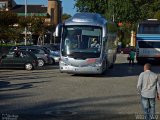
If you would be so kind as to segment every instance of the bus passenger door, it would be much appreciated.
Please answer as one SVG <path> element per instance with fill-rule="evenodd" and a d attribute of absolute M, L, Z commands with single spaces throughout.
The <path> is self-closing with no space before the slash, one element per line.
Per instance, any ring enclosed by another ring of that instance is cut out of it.
<path fill-rule="evenodd" d="M 106 44 L 107 48 L 107 64 L 108 62 L 107 66 L 110 67 L 112 66 L 114 61 L 113 58 L 113 52 L 112 43 L 112 39 L 110 35 L 108 35 L 107 44 L 106 42 L 107 46 Z"/>
<path fill-rule="evenodd" d="M 106 64 L 103 66 L 107 67 L 104 69 L 108 68 L 108 48 L 107 41 L 107 37 L 103 37 L 103 45 L 102 52 L 102 56 L 103 62 Z"/>

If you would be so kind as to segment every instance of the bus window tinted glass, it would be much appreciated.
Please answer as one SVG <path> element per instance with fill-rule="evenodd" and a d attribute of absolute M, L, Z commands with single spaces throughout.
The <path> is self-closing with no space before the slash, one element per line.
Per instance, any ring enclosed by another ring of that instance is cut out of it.
<path fill-rule="evenodd" d="M 139 48 L 160 48 L 160 42 L 156 42 L 152 41 L 154 42 L 150 41 L 140 41 L 138 42 Z"/>
<path fill-rule="evenodd" d="M 101 27 L 93 26 L 69 26 L 65 28 L 65 30 L 64 35 L 62 43 L 62 55 L 74 56 L 76 55 L 78 57 L 85 56 L 87 58 L 89 54 L 90 57 L 99 57 L 100 55 L 101 46 L 102 40 L 101 35 L 102 37 L 102 29 Z M 93 53 L 93 56 L 92 55 Z"/>
<path fill-rule="evenodd" d="M 138 34 L 160 34 L 160 24 L 156 23 L 158 24 L 140 24 L 138 30 Z"/>

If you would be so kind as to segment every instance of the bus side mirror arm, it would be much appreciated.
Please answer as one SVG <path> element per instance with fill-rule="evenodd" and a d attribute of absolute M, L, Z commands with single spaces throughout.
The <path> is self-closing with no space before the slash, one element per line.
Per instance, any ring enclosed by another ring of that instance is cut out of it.
<path fill-rule="evenodd" d="M 63 24 L 61 23 L 59 23 L 56 27 L 54 34 L 55 37 L 61 37 L 62 30 L 63 28 Z"/>
<path fill-rule="evenodd" d="M 61 40 L 63 30 L 64 26 L 64 24 L 60 23 L 56 26 L 55 32 L 53 33 L 54 39 L 54 43 L 58 42 L 58 44 Z"/>

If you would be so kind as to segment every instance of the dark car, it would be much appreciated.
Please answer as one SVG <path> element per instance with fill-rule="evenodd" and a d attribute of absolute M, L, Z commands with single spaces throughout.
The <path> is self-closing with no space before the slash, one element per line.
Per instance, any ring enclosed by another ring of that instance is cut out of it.
<path fill-rule="evenodd" d="M 43 47 L 37 46 L 17 46 L 18 48 L 19 49 L 23 51 L 28 51 L 34 54 L 35 54 L 36 58 L 37 56 L 38 62 L 38 66 L 42 67 L 43 66 L 46 64 L 48 64 L 52 63 L 52 60 L 49 55 L 49 52 L 42 48 Z M 11 48 L 11 51 L 15 49 L 17 47 L 15 46 Z"/>
<path fill-rule="evenodd" d="M 28 70 L 32 70 L 36 68 L 38 64 L 38 61 L 36 56 L 30 52 L 26 51 L 10 51 L 8 54 L 4 55 L 0 58 L 0 68 L 22 68 Z"/>

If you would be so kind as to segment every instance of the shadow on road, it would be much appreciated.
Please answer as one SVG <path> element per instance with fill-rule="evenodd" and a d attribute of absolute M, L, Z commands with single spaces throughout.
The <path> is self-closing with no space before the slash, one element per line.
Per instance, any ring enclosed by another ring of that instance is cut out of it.
<path fill-rule="evenodd" d="M 131 66 L 127 63 L 117 63 L 117 65 L 116 63 L 112 69 L 107 69 L 107 70 L 104 74 L 100 75 L 93 75 L 95 74 L 91 75 L 88 74 L 84 75 L 86 74 L 80 75 L 71 75 L 74 76 L 89 77 L 123 77 L 132 76 L 136 76 L 140 74 L 142 71 L 143 73 L 143 65 L 137 64 L 136 64 L 133 66 Z M 160 64 L 152 64 L 152 71 L 158 74 L 160 73 Z"/>
<path fill-rule="evenodd" d="M 46 82 L 50 82 L 48 81 L 44 81 L 34 82 L 30 82 L 15 84 L 13 84 L 9 82 L 5 81 L 0 81 L 0 92 L 5 91 L 11 91 L 16 90 L 29 89 L 35 87 L 37 87 L 32 84 L 37 84 Z M 2 100 L 3 98 L 4 97 L 0 97 Z"/>
<path fill-rule="evenodd" d="M 135 117 L 134 113 L 128 114 L 121 112 L 123 113 L 118 113 L 117 114 L 116 109 L 121 109 L 121 108 L 130 106 L 132 107 L 137 104 L 139 104 L 133 99 L 137 96 L 133 94 L 134 95 L 121 95 L 117 96 L 99 97 L 94 97 L 88 98 L 76 99 L 65 101 L 54 101 L 46 102 L 32 106 L 30 106 L 27 108 L 23 108 L 10 111 L 9 112 L 9 108 L 12 108 L 14 107 L 14 105 L 10 106 L 6 106 L 8 109 L 7 113 L 18 115 L 21 119 L 22 120 L 133 120 L 136 118 Z M 131 98 L 130 102 L 129 100 L 128 102 L 128 98 Z M 118 102 L 116 101 L 119 100 Z"/>

